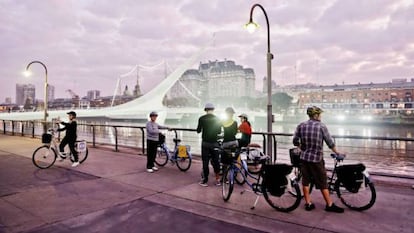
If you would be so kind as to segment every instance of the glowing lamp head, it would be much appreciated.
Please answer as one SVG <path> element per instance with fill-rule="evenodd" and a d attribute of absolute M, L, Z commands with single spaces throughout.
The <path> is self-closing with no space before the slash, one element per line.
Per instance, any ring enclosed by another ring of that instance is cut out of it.
<path fill-rule="evenodd" d="M 260 27 L 259 25 L 251 20 L 249 22 L 244 25 L 246 26 L 244 26 L 246 30 L 250 33 L 253 33 L 256 29 Z"/>
<path fill-rule="evenodd" d="M 23 72 L 23 74 L 26 78 L 27 77 L 31 76 L 32 73 L 28 70 L 27 70 Z"/>

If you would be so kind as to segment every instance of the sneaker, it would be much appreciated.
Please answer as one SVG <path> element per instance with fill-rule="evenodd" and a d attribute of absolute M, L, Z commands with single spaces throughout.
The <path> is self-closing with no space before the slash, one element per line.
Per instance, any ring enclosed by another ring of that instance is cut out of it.
<path fill-rule="evenodd" d="M 325 211 L 339 213 L 343 213 L 344 211 L 344 209 L 335 205 L 333 202 L 331 206 L 326 206 Z"/>
<path fill-rule="evenodd" d="M 72 167 L 76 167 L 81 163 L 77 162 L 74 162 L 72 165 Z"/>
<path fill-rule="evenodd" d="M 199 185 L 203 187 L 208 187 L 208 186 L 207 182 L 203 181 L 199 182 Z"/>
<path fill-rule="evenodd" d="M 221 184 L 220 180 L 216 180 L 215 186 L 216 185 L 217 186 L 221 186 Z"/>
<path fill-rule="evenodd" d="M 156 171 L 160 170 L 158 168 L 154 166 L 153 168 L 152 166 L 152 170 Z"/>
<path fill-rule="evenodd" d="M 67 154 L 64 152 L 59 152 L 59 156 L 63 159 L 65 159 Z"/>
<path fill-rule="evenodd" d="M 152 169 L 147 169 L 148 174 L 149 173 L 153 173 L 155 171 Z"/>
<path fill-rule="evenodd" d="M 314 209 L 315 209 L 315 205 L 312 203 L 308 203 L 310 204 L 305 204 L 305 209 L 306 211 L 310 211 Z"/>

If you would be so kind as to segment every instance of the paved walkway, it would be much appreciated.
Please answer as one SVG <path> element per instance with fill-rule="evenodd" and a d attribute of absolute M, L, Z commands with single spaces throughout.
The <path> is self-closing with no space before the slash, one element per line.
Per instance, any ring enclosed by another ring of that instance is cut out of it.
<path fill-rule="evenodd" d="M 0 232 L 181 232 L 317 232 L 405 232 L 409 233 L 414 232 L 414 191 L 411 187 L 413 180 L 391 179 L 381 179 L 373 177 L 376 182 L 377 200 L 372 208 L 364 212 L 358 212 L 347 209 L 344 214 L 327 213 L 323 210 L 324 206 L 321 195 L 316 192 L 312 194 L 317 209 L 307 213 L 302 206 L 290 213 L 282 213 L 274 210 L 261 198 L 255 210 L 250 209 L 255 199 L 255 195 L 250 193 L 240 194 L 241 187 L 237 186 L 229 202 L 223 202 L 221 195 L 221 188 L 211 185 L 205 188 L 198 185 L 201 168 L 200 162 L 196 159 L 187 173 L 180 172 L 177 167 L 169 165 L 152 174 L 145 172 L 145 158 L 136 151 L 121 148 L 121 152 L 114 152 L 110 149 L 100 148 L 90 148 L 89 156 L 85 163 L 73 169 L 68 161 L 56 162 L 55 166 L 45 170 L 38 169 L 31 163 L 31 155 L 35 148 L 39 146 L 41 140 L 24 137 L 0 135 Z M 336 204 L 343 205 L 334 197 Z"/>

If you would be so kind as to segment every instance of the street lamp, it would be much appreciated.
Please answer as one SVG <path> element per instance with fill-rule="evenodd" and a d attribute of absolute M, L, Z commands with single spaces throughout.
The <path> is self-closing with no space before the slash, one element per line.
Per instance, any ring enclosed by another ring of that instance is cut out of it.
<path fill-rule="evenodd" d="M 273 55 L 270 51 L 270 30 L 268 17 L 266 12 L 264 8 L 259 4 L 254 4 L 251 8 L 249 21 L 245 26 L 246 29 L 251 33 L 255 31 L 255 29 L 259 27 L 259 25 L 253 21 L 253 18 L 252 18 L 255 7 L 260 7 L 263 12 L 264 13 L 267 25 L 267 129 L 268 133 L 271 133 L 272 131 L 273 116 L 272 111 L 272 102 L 271 97 L 272 93 L 271 70 L 271 60 L 273 59 Z M 267 137 L 267 153 L 272 159 L 272 144 L 271 137 L 269 134 Z"/>
<path fill-rule="evenodd" d="M 30 66 L 34 63 L 38 63 L 44 67 L 45 71 L 45 75 L 44 92 L 44 116 L 43 121 L 44 133 L 46 133 L 47 129 L 47 123 L 48 111 L 47 113 L 48 107 L 48 79 L 47 68 L 42 62 L 38 61 L 33 61 L 29 63 L 26 68 L 26 75 L 28 75 L 28 71 Z"/>

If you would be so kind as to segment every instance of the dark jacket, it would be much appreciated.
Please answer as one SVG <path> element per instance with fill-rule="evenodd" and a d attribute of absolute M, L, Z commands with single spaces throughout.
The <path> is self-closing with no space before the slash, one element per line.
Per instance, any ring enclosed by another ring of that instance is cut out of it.
<path fill-rule="evenodd" d="M 76 140 L 77 136 L 77 122 L 74 120 L 71 121 L 67 123 L 65 122 L 60 122 L 64 127 L 57 130 L 60 131 L 65 131 L 66 129 L 66 133 L 65 137 L 72 140 Z"/>
<path fill-rule="evenodd" d="M 202 140 L 205 142 L 215 143 L 218 139 L 218 134 L 222 133 L 221 132 L 221 123 L 220 121 L 215 115 L 211 114 L 205 114 L 199 118 L 198 123 L 197 129 L 197 133 L 201 133 L 202 131 Z"/>

